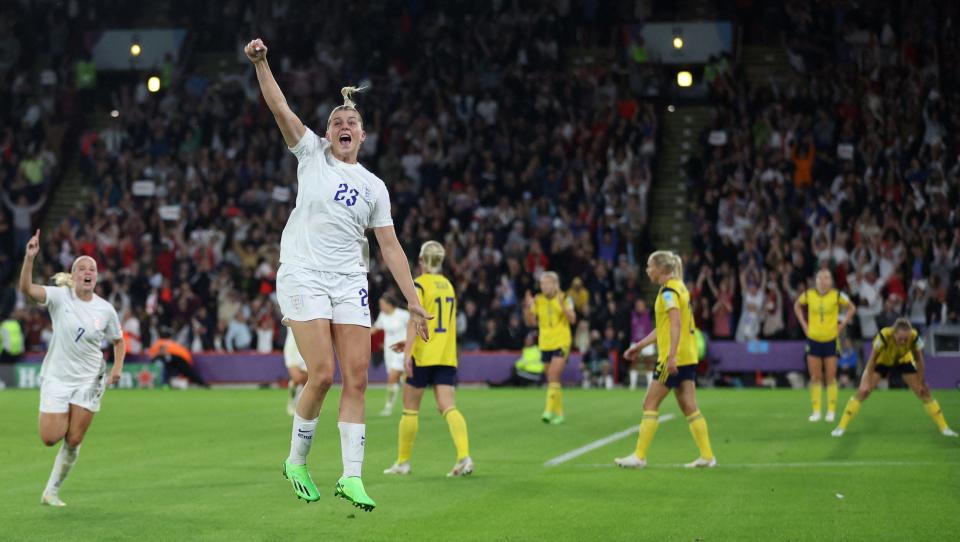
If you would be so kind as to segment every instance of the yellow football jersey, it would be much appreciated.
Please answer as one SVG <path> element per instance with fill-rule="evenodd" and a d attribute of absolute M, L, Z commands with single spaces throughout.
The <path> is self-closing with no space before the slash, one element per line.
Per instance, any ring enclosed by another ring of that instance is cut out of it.
<path fill-rule="evenodd" d="M 535 296 L 533 309 L 537 319 L 539 331 L 538 345 L 542 352 L 561 349 L 569 351 L 572 341 L 571 325 L 563 308 L 573 309 L 573 300 L 563 292 L 560 291 L 550 299 L 542 293 Z"/>
<path fill-rule="evenodd" d="M 672 309 L 679 309 L 681 325 L 681 333 L 676 356 L 678 366 L 698 364 L 698 359 L 693 318 L 689 303 L 690 297 L 689 293 L 682 281 L 675 279 L 670 279 L 663 285 L 658 293 L 655 304 L 656 335 L 658 354 L 658 363 L 666 364 L 670 349 L 670 322 L 668 311 Z"/>
<path fill-rule="evenodd" d="M 427 321 L 430 342 L 426 342 L 417 335 L 411 352 L 417 366 L 427 366 L 444 365 L 457 367 L 456 293 L 450 281 L 441 274 L 427 274 L 419 275 L 414 281 L 420 302 L 427 312 L 433 316 L 432 320 Z"/>
<path fill-rule="evenodd" d="M 873 342 L 873 350 L 877 353 L 876 362 L 879 365 L 890 366 L 914 363 L 913 351 L 923 349 L 923 341 L 917 330 L 911 330 L 911 334 L 910 338 L 904 346 L 898 345 L 893 336 L 894 332 L 894 327 L 885 327 L 878 333 Z"/>
<path fill-rule="evenodd" d="M 806 305 L 808 310 L 807 318 L 809 334 L 807 338 L 819 342 L 829 342 L 837 339 L 839 332 L 839 315 L 840 307 L 847 307 L 850 301 L 847 295 L 835 289 L 830 290 L 822 296 L 816 289 L 811 288 L 802 293 L 799 299 L 800 305 Z"/>

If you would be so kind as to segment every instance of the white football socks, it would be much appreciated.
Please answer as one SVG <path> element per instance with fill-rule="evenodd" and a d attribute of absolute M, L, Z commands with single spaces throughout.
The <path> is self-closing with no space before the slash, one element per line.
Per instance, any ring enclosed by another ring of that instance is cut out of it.
<path fill-rule="evenodd" d="M 317 423 L 317 418 L 310 420 L 303 419 L 298 414 L 294 414 L 292 431 L 290 452 L 288 458 L 289 463 L 297 465 L 302 465 L 306 463 L 306 459 L 311 447 Z"/>
<path fill-rule="evenodd" d="M 343 477 L 360 477 L 361 473 L 364 456 L 365 438 L 365 424 L 359 423 L 339 422 L 338 427 L 340 432 L 341 444 L 341 451 L 343 466 Z"/>
<path fill-rule="evenodd" d="M 55 459 L 55 462 L 46 486 L 45 493 L 50 493 L 57 494 L 61 486 L 77 459 L 80 446 L 73 448 L 69 447 L 65 441 L 61 447 Z"/>

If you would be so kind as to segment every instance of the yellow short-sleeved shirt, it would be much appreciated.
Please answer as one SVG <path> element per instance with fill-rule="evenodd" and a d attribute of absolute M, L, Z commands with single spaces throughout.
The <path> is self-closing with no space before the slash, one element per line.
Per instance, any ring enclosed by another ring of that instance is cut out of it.
<path fill-rule="evenodd" d="M 657 296 L 655 304 L 656 333 L 659 363 L 665 364 L 670 353 L 670 321 L 668 313 L 671 309 L 679 310 L 681 325 L 681 333 L 677 351 L 677 366 L 696 365 L 698 360 L 693 317 L 690 307 L 690 295 L 682 281 L 675 279 L 670 279 L 661 288 Z"/>
<path fill-rule="evenodd" d="M 418 335 L 415 340 L 412 353 L 416 366 L 430 366 L 443 365 L 457 367 L 456 294 L 452 285 L 447 278 L 439 274 L 423 274 L 414 280 L 420 302 L 433 319 L 427 322 L 430 341 L 425 343 Z"/>
<path fill-rule="evenodd" d="M 802 293 L 798 300 L 801 305 L 806 305 L 808 310 L 807 318 L 809 334 L 807 338 L 819 342 L 829 342 L 837 339 L 839 332 L 839 315 L 840 307 L 847 307 L 850 301 L 846 294 L 835 289 L 830 290 L 822 296 L 816 289 L 811 288 Z"/>
<path fill-rule="evenodd" d="M 876 361 L 877 365 L 892 366 L 903 364 L 911 364 L 915 362 L 913 354 L 913 350 L 921 350 L 923 347 L 923 341 L 917 330 L 912 330 L 910 338 L 904 346 L 898 345 L 893 337 L 894 331 L 894 327 L 885 327 L 878 333 L 873 342 L 873 349 L 877 354 Z"/>
<path fill-rule="evenodd" d="M 563 350 L 569 351 L 572 341 L 571 325 L 563 308 L 573 309 L 574 305 L 570 297 L 561 291 L 550 298 L 541 293 L 535 296 L 533 309 L 537 318 L 539 331 L 538 345 L 541 351 Z"/>

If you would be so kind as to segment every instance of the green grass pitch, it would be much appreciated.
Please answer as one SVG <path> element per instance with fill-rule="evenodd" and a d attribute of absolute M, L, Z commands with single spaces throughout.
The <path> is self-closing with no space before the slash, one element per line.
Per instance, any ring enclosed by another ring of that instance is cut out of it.
<path fill-rule="evenodd" d="M 688 471 L 677 466 L 696 457 L 695 445 L 672 397 L 660 411 L 677 416 L 661 424 L 643 472 L 612 468 L 612 459 L 634 449 L 634 434 L 551 468 L 543 465 L 548 460 L 639 423 L 643 391 L 565 390 L 566 424 L 558 427 L 541 424 L 544 390 L 461 389 L 457 400 L 468 424 L 476 473 L 465 480 L 444 478 L 455 459 L 450 436 L 430 397 L 425 397 L 410 477 L 389 477 L 380 473 L 395 460 L 397 418 L 369 417 L 364 481 L 378 508 L 365 514 L 332 496 L 341 467 L 335 416 L 337 395 L 332 393 L 321 417 L 309 465 L 323 497 L 313 505 L 298 501 L 279 471 L 289 445 L 290 419 L 285 412 L 285 390 L 109 391 L 88 435 L 78 462 L 61 492 L 67 508 L 42 507 L 38 502 L 56 451 L 42 446 L 36 433 L 37 391 L 0 391 L 0 540 L 386 540 L 889 540 L 946 540 L 960 532 L 960 440 L 941 437 L 917 400 L 906 391 L 876 391 L 841 440 L 828 435 L 833 424 L 807 422 L 809 404 L 805 391 L 700 390 L 699 398 L 720 464 L 713 470 Z M 954 428 L 960 427 L 960 392 L 943 390 L 936 394 Z M 379 411 L 384 390 L 368 391 L 368 411 Z M 841 390 L 841 407 L 852 391 Z"/>

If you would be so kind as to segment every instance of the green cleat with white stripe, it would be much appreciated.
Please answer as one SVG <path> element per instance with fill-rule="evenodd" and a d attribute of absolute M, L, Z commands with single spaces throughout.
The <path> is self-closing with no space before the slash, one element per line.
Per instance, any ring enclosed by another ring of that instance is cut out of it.
<path fill-rule="evenodd" d="M 318 501 L 320 497 L 319 492 L 308 471 L 306 465 L 299 465 L 293 464 L 288 461 L 284 461 L 283 468 L 283 476 L 290 481 L 296 495 L 298 499 L 302 499 L 309 503 Z"/>
<path fill-rule="evenodd" d="M 335 496 L 351 502 L 355 506 L 365 511 L 370 512 L 376 507 L 376 503 L 367 495 L 360 477 L 341 477 L 337 483 L 335 489 Z"/>

